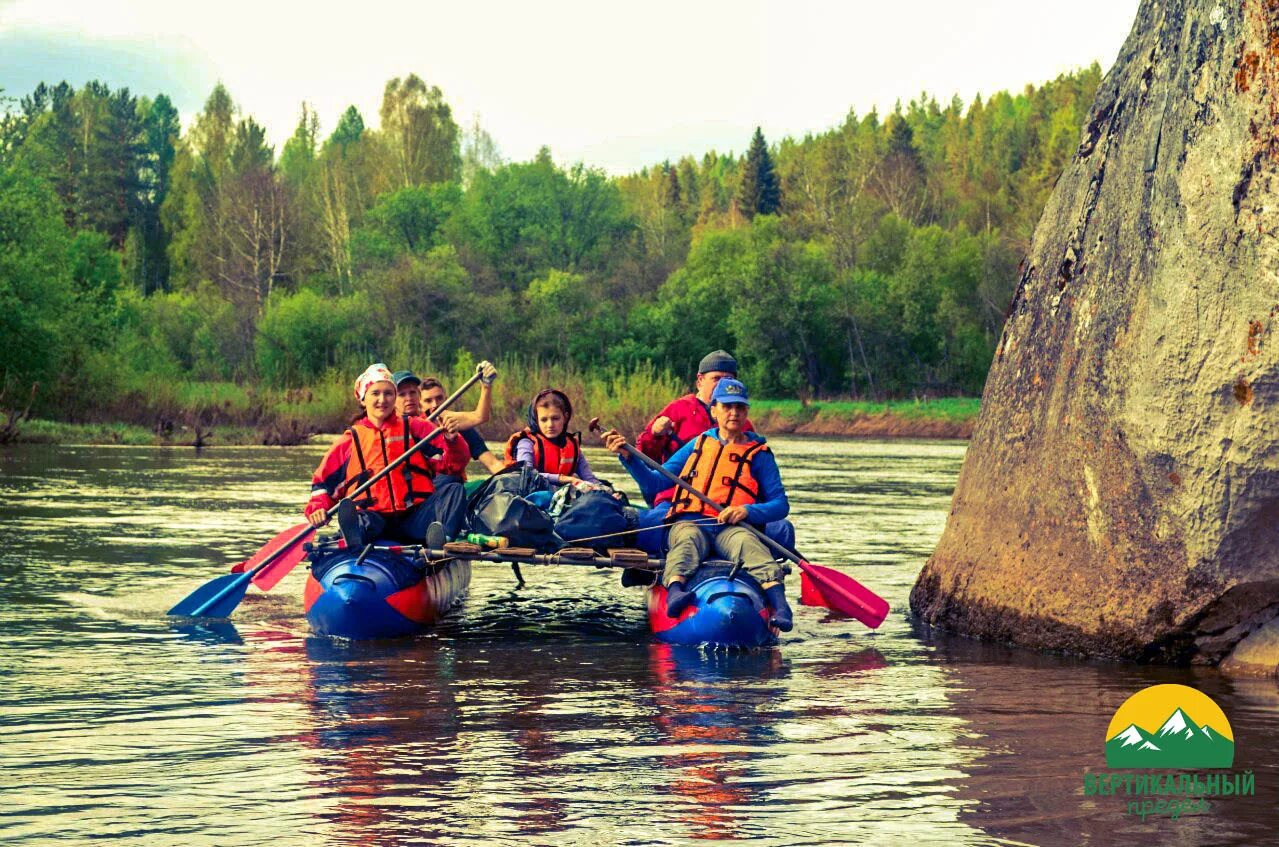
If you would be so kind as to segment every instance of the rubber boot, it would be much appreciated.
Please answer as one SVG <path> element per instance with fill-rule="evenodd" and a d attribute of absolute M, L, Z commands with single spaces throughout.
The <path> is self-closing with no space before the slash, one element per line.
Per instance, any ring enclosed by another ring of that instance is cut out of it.
<path fill-rule="evenodd" d="M 425 544 L 429 550 L 441 550 L 448 541 L 447 535 L 443 524 L 437 520 L 429 524 L 425 534 Z"/>
<path fill-rule="evenodd" d="M 351 501 L 344 499 L 338 505 L 336 516 L 337 516 L 339 529 L 347 550 L 358 550 L 364 546 L 364 535 L 356 509 Z"/>
<path fill-rule="evenodd" d="M 682 582 L 676 581 L 667 585 L 667 601 L 666 612 L 669 617 L 675 618 L 686 608 L 693 603 L 696 597 L 695 593 L 687 590 Z"/>
<path fill-rule="evenodd" d="M 784 585 L 779 583 L 766 589 L 765 594 L 766 599 L 773 610 L 772 625 L 781 631 L 788 632 L 793 628 L 793 613 L 786 599 Z"/>
<path fill-rule="evenodd" d="M 656 574 L 652 571 L 641 569 L 627 568 L 622 571 L 621 580 L 622 587 L 645 586 L 652 585 L 656 580 Z"/>

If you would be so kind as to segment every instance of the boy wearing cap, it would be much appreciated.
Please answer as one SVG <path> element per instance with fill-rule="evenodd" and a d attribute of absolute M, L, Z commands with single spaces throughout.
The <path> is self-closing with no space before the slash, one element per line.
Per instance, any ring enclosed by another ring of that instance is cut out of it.
<path fill-rule="evenodd" d="M 492 406 L 492 384 L 497 376 L 497 369 L 485 360 L 479 366 L 481 387 L 479 402 L 473 412 L 441 412 L 437 422 L 447 433 L 446 438 L 451 440 L 459 435 L 464 439 L 468 449 L 468 460 L 464 460 L 457 466 L 439 467 L 440 481 L 466 482 L 466 468 L 470 459 L 478 460 L 493 474 L 505 467 L 491 452 L 476 428 L 489 420 Z M 443 384 L 435 377 L 420 378 L 410 370 L 401 370 L 393 374 L 397 392 L 397 415 L 426 418 L 444 401 L 446 394 Z"/>
<path fill-rule="evenodd" d="M 457 427 L 458 433 L 465 440 L 472 459 L 482 464 L 489 473 L 502 471 L 506 464 L 491 451 L 477 428 L 492 418 L 492 381 L 498 378 L 498 370 L 488 362 L 480 362 L 480 401 L 473 412 L 442 412 L 439 419 L 448 430 L 451 425 Z M 445 400 L 445 385 L 433 376 L 428 376 L 419 383 L 417 376 L 408 371 L 400 371 L 396 376 L 396 387 L 399 391 L 399 402 L 396 406 L 402 416 L 417 413 L 428 416 Z M 463 482 L 467 482 L 467 470 L 465 466 L 444 472 L 447 479 Z"/>
<path fill-rule="evenodd" d="M 763 437 L 747 429 L 748 394 L 744 385 L 734 378 L 721 378 L 712 393 L 710 413 L 717 425 L 690 440 L 664 462 L 664 467 L 723 507 L 713 524 L 708 520 L 716 511 L 683 491 L 676 488 L 666 518 L 670 525 L 663 583 L 667 589 L 667 613 L 674 618 L 695 599 L 685 588 L 685 583 L 710 552 L 738 564 L 759 581 L 774 612 L 772 623 L 785 632 L 792 628 L 792 615 L 781 581 L 785 571 L 762 542 L 743 525 L 744 521 L 758 528 L 787 517 L 789 503 L 774 456 Z M 623 452 L 625 438 L 615 431 L 605 433 L 605 446 L 617 454 L 646 497 L 667 485 L 666 477 Z"/>

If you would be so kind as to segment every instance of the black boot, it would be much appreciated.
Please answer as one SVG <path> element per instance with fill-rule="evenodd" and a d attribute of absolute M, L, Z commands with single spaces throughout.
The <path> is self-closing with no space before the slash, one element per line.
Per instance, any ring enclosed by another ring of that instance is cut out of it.
<path fill-rule="evenodd" d="M 675 618 L 696 599 L 695 593 L 687 590 L 682 582 L 676 581 L 667 585 L 667 601 L 666 612 L 669 617 Z"/>
<path fill-rule="evenodd" d="M 364 546 L 364 535 L 356 508 L 350 500 L 345 499 L 339 502 L 336 515 L 340 532 L 348 550 L 358 550 Z"/>
<path fill-rule="evenodd" d="M 772 625 L 784 632 L 789 632 L 793 627 L 792 611 L 787 602 L 783 584 L 779 583 L 765 590 L 765 597 L 773 610 Z"/>

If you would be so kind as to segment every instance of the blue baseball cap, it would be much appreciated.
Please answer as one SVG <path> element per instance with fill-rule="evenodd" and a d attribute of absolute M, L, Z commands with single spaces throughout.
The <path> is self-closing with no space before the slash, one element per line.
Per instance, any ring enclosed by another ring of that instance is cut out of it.
<path fill-rule="evenodd" d="M 392 380 L 397 388 L 408 381 L 420 385 L 422 381 L 416 374 L 408 370 L 396 371 L 392 376 Z"/>
<path fill-rule="evenodd" d="M 712 404 L 716 403 L 729 404 L 741 404 L 749 406 L 749 399 L 747 389 L 741 381 L 731 378 L 723 378 L 717 384 L 713 392 L 711 399 Z"/>

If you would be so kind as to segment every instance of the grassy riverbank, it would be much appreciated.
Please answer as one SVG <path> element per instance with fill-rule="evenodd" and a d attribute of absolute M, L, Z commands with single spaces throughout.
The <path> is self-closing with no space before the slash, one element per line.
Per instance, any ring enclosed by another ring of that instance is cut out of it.
<path fill-rule="evenodd" d="M 979 407 L 978 398 L 947 398 L 938 400 L 873 402 L 773 400 L 754 400 L 751 417 L 763 432 L 839 437 L 969 438 Z M 73 423 L 34 419 L 21 423 L 17 443 L 92 444 L 150 446 L 192 446 L 199 437 L 206 447 L 303 443 L 313 434 L 339 432 L 348 410 L 344 401 L 337 401 L 338 412 L 305 418 L 315 424 L 298 424 L 297 416 L 265 426 L 220 424 L 199 428 L 163 421 L 157 426 L 123 423 Z M 584 430 L 590 417 L 599 414 L 606 424 L 618 425 L 627 433 L 636 433 L 654 411 L 675 395 L 646 392 L 620 400 L 600 388 L 562 380 L 581 407 L 574 424 Z M 521 427 L 528 394 L 506 397 L 499 393 L 493 421 L 483 429 L 495 450 L 503 436 Z M 308 404 L 297 402 L 295 415 Z"/>
<path fill-rule="evenodd" d="M 166 433 L 134 424 L 118 423 L 71 423 L 36 419 L 23 422 L 16 443 L 152 446 L 192 446 L 196 439 L 196 432 L 181 427 Z M 250 445 L 263 443 L 259 431 L 250 427 L 219 426 L 204 432 L 204 446 Z"/>
<path fill-rule="evenodd" d="M 78 410 L 77 418 L 67 421 L 38 419 L 19 421 L 17 442 L 154 445 L 220 445 L 257 444 L 286 446 L 306 442 L 312 435 L 339 432 L 359 413 L 346 374 L 331 369 L 322 380 L 301 388 L 279 389 L 227 381 L 185 381 L 147 377 L 134 378 L 117 393 Z M 493 418 L 482 430 L 494 445 L 524 425 L 527 404 L 542 389 L 551 385 L 565 391 L 574 403 L 573 429 L 585 431 L 592 416 L 631 435 L 638 432 L 669 401 L 690 391 L 691 385 L 665 371 L 649 366 L 587 369 L 511 357 L 499 364 L 499 378 L 494 387 Z M 762 432 L 834 436 L 879 437 L 968 438 L 978 410 L 977 398 L 949 398 L 935 400 L 874 402 L 755 399 L 751 417 Z M 451 367 L 437 367 L 426 358 L 415 370 L 421 377 L 437 376 L 450 388 L 462 384 L 474 373 L 475 362 L 462 355 Z M 456 409 L 472 409 L 478 401 L 478 385 L 456 402 Z M 0 433 L 10 410 L 0 409 Z"/>
<path fill-rule="evenodd" d="M 752 405 L 752 420 L 763 432 L 845 437 L 864 437 L 949 438 L 970 439 L 980 406 L 979 398 L 960 397 L 925 400 L 907 400 L 880 402 L 862 401 L 815 401 L 805 404 L 798 400 L 757 400 Z"/>

